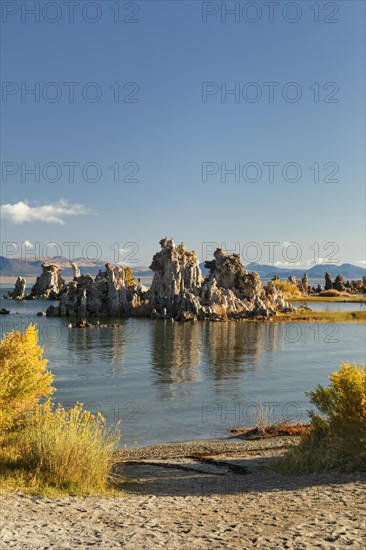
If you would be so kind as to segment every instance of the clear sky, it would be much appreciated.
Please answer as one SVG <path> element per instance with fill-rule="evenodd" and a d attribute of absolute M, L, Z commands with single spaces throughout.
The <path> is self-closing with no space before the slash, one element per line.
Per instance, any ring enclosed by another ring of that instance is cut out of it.
<path fill-rule="evenodd" d="M 365 5 L 364 1 L 313 2 L 203 2 L 198 1 L 60 2 L 2 2 L 2 194 L 2 242 L 34 244 L 56 242 L 60 247 L 47 253 L 68 255 L 69 242 L 76 242 L 73 256 L 81 256 L 83 247 L 93 257 L 98 249 L 84 245 L 95 241 L 103 259 L 116 259 L 113 249 L 123 249 L 117 260 L 148 264 L 162 237 L 169 236 L 195 250 L 203 260 L 206 243 L 225 243 L 229 249 L 238 248 L 246 260 L 280 264 L 291 258 L 298 265 L 309 265 L 317 258 L 356 263 L 365 261 L 365 54 Z M 284 242 L 301 245 L 301 257 L 295 247 L 289 254 Z M 271 258 L 267 242 L 278 243 Z M 258 243 L 262 253 L 248 247 L 251 242 Z M 28 12 L 33 8 L 39 9 L 39 17 Z M 3 256 L 14 253 L 3 247 Z M 35 175 L 26 171 L 34 168 L 40 173 Z M 224 13 L 234 7 L 236 14 Z M 25 93 L 34 88 L 37 94 Z"/>

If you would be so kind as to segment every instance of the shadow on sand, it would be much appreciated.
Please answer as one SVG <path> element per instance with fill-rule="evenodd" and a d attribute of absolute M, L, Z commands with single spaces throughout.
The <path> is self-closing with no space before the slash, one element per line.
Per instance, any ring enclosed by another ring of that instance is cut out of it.
<path fill-rule="evenodd" d="M 293 475 L 280 473 L 273 469 L 274 461 L 273 457 L 257 458 L 243 460 L 237 459 L 230 459 L 230 465 L 237 466 L 241 474 L 223 468 L 222 473 L 205 473 L 201 471 L 194 471 L 196 462 L 188 463 L 183 466 L 175 464 L 168 460 L 165 466 L 141 463 L 120 464 L 115 471 L 125 479 L 124 487 L 129 493 L 150 494 L 158 496 L 201 496 L 201 497 L 238 495 L 246 493 L 269 493 L 281 490 L 290 492 L 313 487 L 335 486 L 358 481 L 366 483 L 366 472 L 343 473 L 334 471 L 314 474 Z M 244 472 L 243 463 L 248 471 Z"/>

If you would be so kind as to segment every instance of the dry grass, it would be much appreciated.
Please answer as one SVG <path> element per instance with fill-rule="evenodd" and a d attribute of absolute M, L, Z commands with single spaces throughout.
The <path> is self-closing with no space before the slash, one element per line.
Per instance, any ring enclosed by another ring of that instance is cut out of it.
<path fill-rule="evenodd" d="M 277 288 L 277 290 L 281 291 L 285 300 L 289 300 L 297 298 L 298 299 L 304 299 L 305 297 L 299 289 L 294 285 L 288 281 L 281 281 L 280 279 L 276 279 L 272 281 L 273 285 Z"/>
<path fill-rule="evenodd" d="M 305 296 L 301 298 L 292 298 L 288 301 L 293 302 L 304 302 L 302 301 L 311 302 L 316 302 L 333 303 L 331 302 L 338 303 L 336 302 L 345 303 L 366 303 L 366 298 L 358 296 L 347 294 L 343 294 L 335 296 L 327 296 L 323 294 L 318 295 L 313 295 Z"/>
<path fill-rule="evenodd" d="M 279 422 L 278 424 L 268 425 L 258 427 L 233 429 L 231 432 L 234 436 L 243 438 L 244 439 L 254 439 L 276 437 L 286 436 L 293 437 L 304 436 L 309 432 L 310 426 L 309 424 L 302 424 L 300 423 L 294 424 L 283 422 Z"/>
<path fill-rule="evenodd" d="M 19 492 L 31 495 L 39 495 L 51 498 L 57 498 L 65 496 L 74 495 L 82 496 L 87 495 L 101 496 L 105 497 L 112 496 L 121 496 L 123 493 L 123 480 L 108 477 L 108 483 L 102 488 L 98 490 L 94 488 L 82 489 L 76 486 L 71 487 L 69 483 L 61 486 L 55 484 L 53 479 L 36 469 L 32 470 L 23 462 L 19 453 L 18 445 L 7 440 L 7 442 L 0 444 L 0 495 L 4 493 Z"/>
<path fill-rule="evenodd" d="M 355 322 L 366 322 L 366 311 L 333 312 L 331 311 L 305 311 L 307 310 L 293 313 L 278 314 L 274 318 L 275 321 L 284 322 L 323 322 L 332 323 Z"/>
<path fill-rule="evenodd" d="M 260 403 L 253 416 L 253 427 L 245 427 L 231 430 L 232 434 L 237 437 L 241 437 L 244 439 L 254 439 L 274 437 L 285 436 L 299 436 L 304 435 L 308 432 L 309 424 L 291 423 L 289 419 L 282 418 L 279 422 L 273 422 L 273 407 Z"/>
<path fill-rule="evenodd" d="M 48 484 L 58 488 L 85 494 L 104 492 L 108 479 L 108 475 L 112 466 L 112 457 L 119 441 L 119 433 L 106 428 L 104 419 L 99 413 L 96 417 L 84 409 L 80 403 L 68 411 L 59 405 L 56 410 L 52 411 L 49 405 L 39 407 L 29 420 L 24 428 L 17 435 L 16 440 L 20 461 L 26 468 Z"/>
<path fill-rule="evenodd" d="M 351 295 L 347 292 L 341 292 L 334 289 L 331 289 L 320 292 L 319 296 L 329 297 L 342 297 L 346 298 L 350 296 Z"/>

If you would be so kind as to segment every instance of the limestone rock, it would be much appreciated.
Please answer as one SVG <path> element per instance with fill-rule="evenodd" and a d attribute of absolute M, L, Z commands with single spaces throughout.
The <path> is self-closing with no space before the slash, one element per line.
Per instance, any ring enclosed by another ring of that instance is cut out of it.
<path fill-rule="evenodd" d="M 18 277 L 15 284 L 14 290 L 10 292 L 9 291 L 7 295 L 4 295 L 4 299 L 12 299 L 21 300 L 25 297 L 26 281 L 23 277 Z"/>
<path fill-rule="evenodd" d="M 73 272 L 73 280 L 76 280 L 79 276 L 80 278 L 81 273 L 78 267 L 75 263 L 71 263 L 71 265 Z"/>
<path fill-rule="evenodd" d="M 37 278 L 35 283 L 31 289 L 30 298 L 40 298 L 54 300 L 52 299 L 57 299 L 60 293 L 65 286 L 65 282 L 60 273 L 61 269 L 59 266 L 49 263 L 42 263 L 42 274 Z"/>
<path fill-rule="evenodd" d="M 325 283 L 324 290 L 331 290 L 332 288 L 332 283 L 331 278 L 329 272 L 326 272 L 325 275 Z"/>
<path fill-rule="evenodd" d="M 352 294 L 366 294 L 366 276 L 363 276 L 363 278 L 359 280 L 353 281 L 355 280 L 349 281 L 345 284 L 345 285 L 347 292 L 351 293 Z"/>
<path fill-rule="evenodd" d="M 346 282 L 343 276 L 344 275 L 337 275 L 333 284 L 333 289 L 334 289 L 340 292 L 344 292 L 346 290 L 345 286 L 345 282 Z"/>
<path fill-rule="evenodd" d="M 203 277 L 199 266 L 199 262 L 195 252 L 191 252 L 186 250 L 183 244 L 176 246 L 173 240 L 165 238 L 160 241 L 161 250 L 154 255 L 152 261 L 150 268 L 154 273 L 152 285 L 148 293 L 151 310 L 155 310 L 160 316 L 165 308 L 167 317 L 176 317 L 179 312 L 184 306 L 184 295 L 185 291 L 198 291 L 203 281 Z"/>
<path fill-rule="evenodd" d="M 127 285 L 123 268 L 107 263 L 105 272 L 100 271 L 95 279 L 89 274 L 78 275 L 72 282 L 68 284 L 60 299 L 60 305 L 55 308 L 48 308 L 47 315 L 52 316 L 105 317 L 116 317 L 127 316 L 131 313 L 132 301 L 137 308 L 140 304 L 138 297 L 138 291 L 135 292 Z"/>
<path fill-rule="evenodd" d="M 309 290 L 309 283 L 308 274 L 306 273 L 304 273 L 304 275 L 301 281 L 302 285 L 302 290 L 304 294 L 308 294 Z"/>

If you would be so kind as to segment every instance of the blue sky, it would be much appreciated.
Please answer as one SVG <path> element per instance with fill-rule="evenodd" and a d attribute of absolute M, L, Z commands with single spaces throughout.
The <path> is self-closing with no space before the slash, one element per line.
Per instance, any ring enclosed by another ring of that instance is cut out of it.
<path fill-rule="evenodd" d="M 169 236 L 195 250 L 203 260 L 206 242 L 223 243 L 242 252 L 244 262 L 254 258 L 262 263 L 284 263 L 290 258 L 297 265 L 309 265 L 318 257 L 353 263 L 365 260 L 365 162 L 364 102 L 365 84 L 365 5 L 363 1 L 319 2 L 319 23 L 314 22 L 313 2 L 280 2 L 270 24 L 267 4 L 257 1 L 258 11 L 241 1 L 236 23 L 231 15 L 222 23 L 221 2 L 171 1 L 119 2 L 121 20 L 115 24 L 110 7 L 118 3 L 103 0 L 85 14 L 91 19 L 99 13 L 100 20 L 94 23 L 83 20 L 81 10 L 88 2 L 79 1 L 72 23 L 64 3 L 58 1 L 60 21 L 49 23 L 57 14 L 51 6 L 35 23 L 32 15 L 22 12 L 22 2 L 3 2 L 2 45 L 2 194 L 2 242 L 39 244 L 41 252 L 46 242 L 58 242 L 61 253 L 67 256 L 69 242 L 75 242 L 74 255 L 79 257 L 89 241 L 99 245 L 89 248 L 89 255 L 115 260 L 113 249 L 123 249 L 117 260 L 148 264 L 162 237 Z M 41 89 L 38 103 L 32 95 L 22 96 L 20 91 L 37 86 Z M 286 243 L 298 242 L 302 252 L 287 254 Z M 25 172 L 39 162 L 40 182 Z M 137 102 L 114 102 L 118 81 L 121 95 Z M 110 166 L 120 164 L 120 181 L 115 182 Z M 74 103 L 70 103 L 67 82 L 74 82 Z M 267 242 L 276 242 L 274 258 L 269 257 Z M 239 95 L 222 96 L 225 89 L 239 89 Z M 70 181 L 70 163 L 76 162 L 74 182 Z M 274 83 L 274 101 L 269 100 L 269 81 Z M 269 181 L 269 163 L 274 163 L 274 181 Z M 214 93 L 202 97 L 208 81 Z M 121 181 L 137 169 L 133 182 Z M 250 242 L 257 243 L 262 253 L 248 248 Z M 224 175 L 225 168 L 238 170 L 236 175 Z M 102 172 L 99 181 L 91 182 L 98 170 Z M 100 101 L 92 102 L 95 93 L 102 93 Z M 52 102 L 53 94 L 61 93 L 60 100 Z M 202 178 L 202 170 L 216 172 Z M 137 19 L 135 23 L 123 22 L 122 18 Z M 262 96 L 255 102 L 250 101 L 256 93 Z M 206 11 L 217 12 L 202 19 Z M 327 176 L 339 182 L 323 181 Z M 236 2 L 226 2 L 228 10 Z M 298 22 L 285 21 L 299 16 Z M 319 167 L 319 182 L 314 179 Z M 301 93 L 299 101 L 290 100 Z M 337 23 L 323 22 L 335 18 Z"/>

